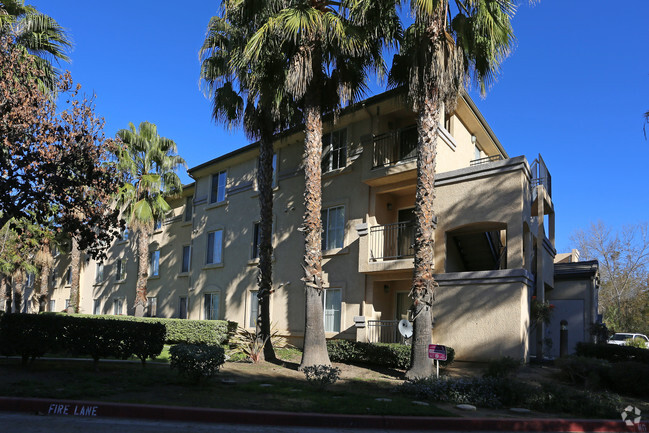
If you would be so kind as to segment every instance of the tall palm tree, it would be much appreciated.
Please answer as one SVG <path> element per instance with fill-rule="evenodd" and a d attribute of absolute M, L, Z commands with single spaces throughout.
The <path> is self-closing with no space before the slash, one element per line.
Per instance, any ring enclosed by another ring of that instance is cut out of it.
<path fill-rule="evenodd" d="M 45 89 L 49 91 L 54 91 L 56 87 L 56 82 L 59 72 L 52 62 L 64 61 L 68 63 L 69 59 L 66 52 L 71 48 L 72 44 L 65 31 L 54 19 L 37 11 L 32 5 L 25 5 L 24 0 L 3 0 L 0 4 L 0 35 L 10 35 L 14 40 L 16 46 L 20 47 L 32 55 L 42 76 L 40 79 Z"/>
<path fill-rule="evenodd" d="M 406 30 L 400 52 L 395 55 L 389 81 L 391 86 L 406 86 L 410 100 L 417 115 L 418 142 L 417 147 L 417 183 L 415 209 L 416 220 L 415 253 L 412 288 L 410 294 L 413 301 L 414 330 L 410 370 L 406 373 L 409 378 L 424 377 L 432 375 L 432 365 L 427 355 L 427 347 L 431 340 L 432 308 L 436 283 L 433 277 L 434 269 L 435 216 L 433 206 L 435 195 L 435 169 L 437 149 L 438 127 L 443 111 L 451 112 L 466 81 L 472 77 L 483 93 L 498 71 L 502 61 L 509 54 L 514 38 L 510 20 L 516 9 L 514 0 L 411 0 L 411 8 L 415 16 L 414 23 Z"/>
<path fill-rule="evenodd" d="M 273 134 L 295 122 L 296 111 L 283 90 L 284 72 L 279 44 L 269 44 L 266 55 L 253 62 L 246 62 L 243 57 L 243 51 L 249 38 L 253 35 L 259 24 L 274 12 L 273 3 L 250 0 L 222 2 L 221 15 L 213 17 L 208 26 L 205 40 L 199 54 L 202 63 L 201 78 L 213 103 L 213 119 L 230 127 L 241 123 L 248 138 L 259 141 L 259 160 L 257 174 L 260 210 L 260 224 L 258 290 L 258 316 L 256 320 L 256 334 L 263 351 L 263 359 L 272 360 L 276 358 L 270 335 L 270 295 L 272 291 L 272 264 L 273 166 Z"/>
<path fill-rule="evenodd" d="M 183 186 L 175 170 L 182 166 L 186 166 L 184 159 L 177 155 L 177 147 L 173 140 L 159 136 L 156 125 L 148 122 L 142 122 L 137 130 L 133 123 L 129 123 L 129 129 L 122 129 L 117 132 L 117 137 L 123 144 L 117 155 L 117 165 L 124 178 L 124 185 L 118 194 L 117 201 L 129 226 L 137 234 L 138 256 L 138 272 L 134 307 L 136 316 L 143 316 L 147 301 L 147 281 L 149 270 L 149 246 L 154 227 L 155 221 L 161 221 L 171 208 L 166 199 L 180 194 Z"/>
<path fill-rule="evenodd" d="M 300 106 L 305 127 L 305 150 L 303 162 L 305 173 L 305 213 L 301 229 L 305 236 L 304 272 L 305 294 L 305 323 L 304 350 L 300 367 L 330 364 L 326 346 L 323 318 L 323 288 L 321 242 L 322 231 L 321 204 L 322 112 L 360 98 L 365 88 L 365 78 L 370 70 L 383 71 L 381 51 L 386 41 L 394 40 L 400 31 L 394 1 L 380 0 L 370 2 L 357 0 L 288 0 L 280 3 L 280 9 L 268 17 L 249 40 L 245 50 L 245 59 L 255 63 L 268 54 L 267 46 L 279 43 L 286 73 L 284 87 Z"/>

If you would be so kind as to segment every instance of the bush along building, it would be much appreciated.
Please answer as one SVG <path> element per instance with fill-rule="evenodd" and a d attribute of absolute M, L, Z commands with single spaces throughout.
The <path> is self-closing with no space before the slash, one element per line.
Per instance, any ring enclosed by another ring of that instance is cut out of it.
<path fill-rule="evenodd" d="M 465 94 L 439 127 L 435 208 L 437 221 L 434 265 L 438 287 L 434 303 L 433 342 L 454 347 L 459 360 L 483 360 L 507 356 L 527 360 L 541 349 L 551 356 L 560 348 L 560 321 L 566 320 L 571 352 L 577 342 L 591 339 L 587 331 L 597 316 L 597 263 L 576 261 L 574 256 L 561 258 L 567 263 L 555 264 L 555 214 L 550 173 L 540 154 L 531 161 L 522 156 L 510 157 L 470 98 Z M 324 119 L 322 197 L 324 293 L 324 323 L 327 337 L 374 342 L 401 342 L 396 323 L 408 316 L 413 265 L 413 214 L 416 184 L 416 118 L 394 91 L 375 96 Z M 252 330 L 257 313 L 259 218 L 256 178 L 259 145 L 253 143 L 188 170 L 195 182 L 184 187 L 182 197 L 171 200 L 172 212 L 157 224 L 150 247 L 147 315 L 204 320 L 227 319 Z M 302 167 L 303 132 L 297 128 L 278 135 L 274 143 L 273 292 L 270 303 L 272 326 L 297 346 L 302 342 L 304 325 L 303 253 L 304 239 L 298 228 L 302 225 L 304 179 Z M 82 264 L 80 311 L 85 314 L 133 314 L 137 266 L 136 239 L 128 230 L 108 248 L 108 258 L 100 263 L 89 259 Z M 70 296 L 68 272 L 69 256 L 59 255 L 51 280 L 49 310 L 63 311 Z M 534 326 L 533 303 L 547 305 L 552 317 L 549 326 Z"/>

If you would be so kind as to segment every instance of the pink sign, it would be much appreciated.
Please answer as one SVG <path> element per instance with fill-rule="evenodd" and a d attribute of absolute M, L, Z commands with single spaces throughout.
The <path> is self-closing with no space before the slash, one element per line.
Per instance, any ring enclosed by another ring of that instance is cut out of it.
<path fill-rule="evenodd" d="M 428 348 L 428 357 L 431 359 L 442 361 L 446 361 L 447 359 L 447 354 L 446 347 L 442 345 L 440 345 L 430 344 Z"/>

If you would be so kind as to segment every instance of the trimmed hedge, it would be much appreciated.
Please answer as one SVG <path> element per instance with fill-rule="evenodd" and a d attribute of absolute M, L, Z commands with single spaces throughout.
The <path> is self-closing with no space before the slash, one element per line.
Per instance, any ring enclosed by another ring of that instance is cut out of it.
<path fill-rule="evenodd" d="M 394 344 L 380 343 L 369 343 L 346 340 L 327 340 L 327 348 L 331 362 L 356 363 L 403 369 L 408 369 L 410 366 L 411 346 L 393 343 Z M 447 361 L 440 361 L 440 366 L 446 367 L 454 362 L 454 352 L 453 348 L 447 346 Z"/>
<path fill-rule="evenodd" d="M 624 346 L 609 344 L 599 344 L 579 342 L 576 346 L 576 355 L 580 356 L 603 359 L 614 363 L 618 362 L 633 361 L 649 364 L 649 349 L 644 349 L 628 346 Z"/>
<path fill-rule="evenodd" d="M 185 343 L 194 344 L 227 344 L 231 335 L 236 331 L 237 323 L 220 320 L 195 320 L 151 317 L 142 317 L 115 315 L 95 315 L 77 314 L 73 317 L 78 317 L 99 318 L 107 320 L 112 320 L 153 323 L 159 323 L 165 326 L 166 330 L 166 337 L 165 344 L 171 344 Z"/>
<path fill-rule="evenodd" d="M 170 347 L 170 365 L 171 369 L 177 369 L 179 374 L 187 376 L 193 381 L 198 382 L 203 378 L 208 378 L 218 373 L 219 369 L 225 361 L 225 351 L 223 347 L 219 346 L 203 344 L 191 344 L 181 343 Z"/>
<path fill-rule="evenodd" d="M 55 314 L 5 314 L 0 320 L 0 355 L 21 355 L 24 364 L 31 358 L 33 360 L 47 353 L 68 353 L 78 355 L 87 355 L 93 358 L 96 362 L 101 358 L 113 357 L 123 359 L 136 355 L 144 364 L 146 359 L 158 356 L 162 351 L 164 345 L 166 330 L 162 324 L 131 321 L 111 321 L 100 318 L 71 316 Z"/>

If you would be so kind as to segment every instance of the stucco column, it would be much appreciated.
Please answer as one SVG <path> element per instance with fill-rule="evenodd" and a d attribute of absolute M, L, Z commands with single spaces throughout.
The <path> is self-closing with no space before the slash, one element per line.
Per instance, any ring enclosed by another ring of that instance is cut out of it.
<path fill-rule="evenodd" d="M 537 185 L 537 226 L 536 261 L 537 268 L 536 275 L 536 301 L 540 303 L 545 303 L 545 288 L 543 274 L 544 241 L 545 237 L 544 230 L 544 187 L 541 185 Z M 542 362 L 543 358 L 544 323 L 536 323 L 536 357 L 537 361 Z"/>

